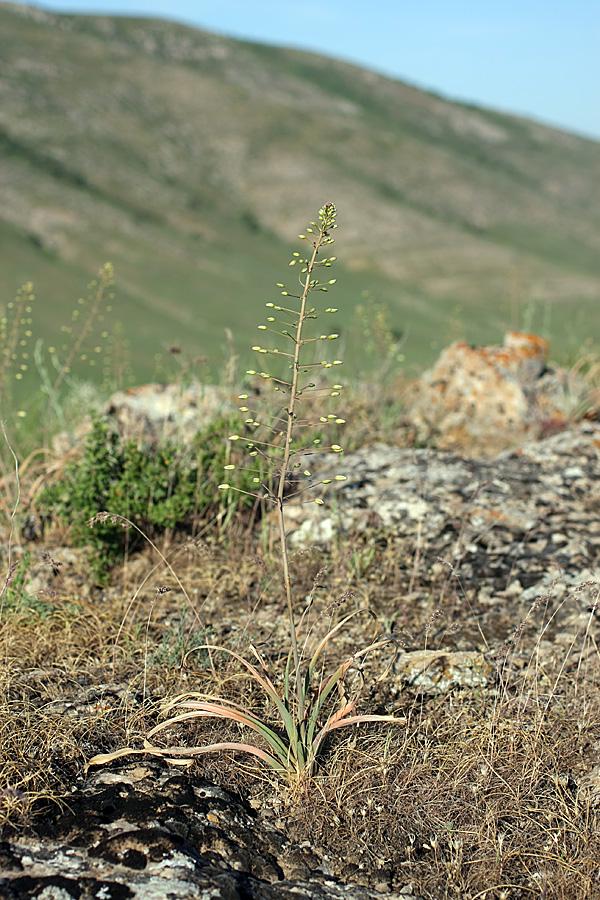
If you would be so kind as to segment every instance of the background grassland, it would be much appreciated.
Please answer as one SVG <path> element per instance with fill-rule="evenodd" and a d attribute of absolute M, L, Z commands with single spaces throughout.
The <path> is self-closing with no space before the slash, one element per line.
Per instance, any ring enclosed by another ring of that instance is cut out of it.
<path fill-rule="evenodd" d="M 118 287 L 115 316 L 132 335 L 131 362 L 138 380 L 152 376 L 155 355 L 173 343 L 192 355 L 207 354 L 215 371 L 222 365 L 226 325 L 245 343 L 263 301 L 273 299 L 272 282 L 302 220 L 327 197 L 338 202 L 344 237 L 338 246 L 342 330 L 365 290 L 389 307 L 391 327 L 408 338 L 403 349 L 409 363 L 428 362 L 458 322 L 469 341 L 497 341 L 506 327 L 519 325 L 527 311 L 527 323 L 547 331 L 557 354 L 578 344 L 600 324 L 600 201 L 596 189 L 600 173 L 600 145 L 523 119 L 456 103 L 347 64 L 308 53 L 240 42 L 168 22 L 108 17 L 60 16 L 0 2 L 0 224 L 3 302 L 9 300 L 21 282 L 33 280 L 38 292 L 37 321 L 48 343 L 54 342 L 53 327 L 67 317 L 79 292 L 107 258 L 114 262 Z"/>

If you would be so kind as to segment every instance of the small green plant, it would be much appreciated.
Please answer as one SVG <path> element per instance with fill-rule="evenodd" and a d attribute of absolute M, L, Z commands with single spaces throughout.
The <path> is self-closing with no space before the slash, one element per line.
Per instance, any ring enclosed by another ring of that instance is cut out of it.
<path fill-rule="evenodd" d="M 394 329 L 390 322 L 390 311 L 386 304 L 375 300 L 369 291 L 363 291 L 362 302 L 356 306 L 352 317 L 351 344 L 361 363 L 362 380 L 382 377 L 382 370 L 387 375 L 406 360 L 401 350 L 403 339 L 402 334 Z"/>
<path fill-rule="evenodd" d="M 18 561 L 12 564 L 3 586 L 2 593 L 3 606 L 11 610 L 21 610 L 28 607 L 31 598 L 26 589 L 26 585 L 31 562 L 31 554 L 27 551 Z"/>
<path fill-rule="evenodd" d="M 25 552 L 18 561 L 11 564 L 4 582 L 0 588 L 0 617 L 15 613 L 33 617 L 39 620 L 49 617 L 55 610 L 54 605 L 43 597 L 29 592 L 28 586 L 33 574 L 31 556 L 30 552 Z"/>
<path fill-rule="evenodd" d="M 193 531 L 194 524 L 215 504 L 216 487 L 229 454 L 226 438 L 231 429 L 231 419 L 216 420 L 184 450 L 168 442 L 151 448 L 141 447 L 134 441 L 123 443 L 115 430 L 101 420 L 94 421 L 81 458 L 67 466 L 58 480 L 46 487 L 37 498 L 37 508 L 51 511 L 62 524 L 69 527 L 70 540 L 76 545 L 90 548 L 89 561 L 99 583 L 106 581 L 111 566 L 128 550 L 134 549 L 142 531 L 151 537 L 177 530 Z M 138 530 L 126 528 L 120 518 L 134 523 Z M 97 513 L 110 509 L 110 515 L 99 517 Z M 239 505 L 250 504 L 242 494 Z"/>
<path fill-rule="evenodd" d="M 211 628 L 200 629 L 195 621 L 195 617 L 191 617 L 191 622 L 188 616 L 188 607 L 184 604 L 181 614 L 176 624 L 167 630 L 160 641 L 149 654 L 148 661 L 150 665 L 171 667 L 180 666 L 191 651 L 199 644 L 207 640 L 209 632 L 215 630 Z M 209 659 L 208 653 L 206 650 L 201 657 L 202 662 L 208 663 Z"/>
<path fill-rule="evenodd" d="M 329 451 L 342 454 L 342 447 L 335 443 L 324 447 L 320 438 L 312 438 L 308 446 L 296 440 L 297 431 L 342 421 L 326 408 L 331 397 L 338 397 L 343 385 L 329 382 L 330 371 L 342 361 L 318 358 L 313 351 L 322 342 L 334 341 L 338 335 L 332 332 L 309 337 L 306 333 L 307 326 L 319 317 L 337 312 L 331 307 L 321 310 L 308 304 L 312 292 L 326 292 L 336 279 L 320 280 L 320 272 L 331 267 L 336 257 L 321 255 L 334 242 L 331 233 L 336 227 L 336 209 L 332 203 L 321 208 L 318 218 L 300 238 L 313 244 L 306 258 L 295 252 L 289 265 L 300 268 L 298 293 L 287 290 L 283 284 L 278 285 L 289 306 L 268 303 L 269 319 L 258 329 L 285 338 L 285 348 L 252 347 L 262 360 L 267 355 L 276 365 L 284 360 L 283 372 L 249 370 L 248 375 L 258 376 L 273 388 L 278 404 L 274 408 L 260 391 L 252 402 L 248 393 L 240 395 L 250 439 L 236 433 L 229 436 L 232 443 L 243 442 L 252 463 L 242 471 L 251 478 L 262 500 L 276 507 L 289 629 L 290 646 L 283 672 L 271 676 L 265 658 L 252 646 L 250 659 L 226 647 L 197 648 L 223 653 L 237 661 L 268 698 L 278 715 L 277 725 L 258 716 L 249 709 L 226 698 L 192 693 L 174 698 L 166 707 L 166 713 L 178 713 L 150 730 L 143 751 L 127 748 L 94 757 L 88 765 L 105 763 L 131 753 L 147 753 L 165 757 L 189 757 L 221 750 L 238 750 L 259 758 L 293 785 L 301 785 L 313 773 L 326 738 L 336 729 L 367 722 L 398 724 L 401 720 L 390 715 L 355 715 L 363 684 L 362 663 L 370 653 L 391 643 L 390 636 L 373 640 L 336 665 L 330 675 L 325 674 L 323 656 L 334 638 L 359 614 L 373 615 L 367 610 L 356 610 L 343 618 L 308 652 L 308 639 L 301 645 L 300 634 L 312 605 L 312 597 L 298 621 L 295 614 L 286 531 L 285 507 L 289 499 L 314 486 L 304 457 L 309 453 Z M 267 749 L 250 742 L 223 742 L 194 747 L 161 748 L 151 742 L 154 737 L 182 724 L 203 717 L 221 718 L 238 724 L 262 737 Z M 255 497 L 252 491 L 223 482 L 219 488 L 225 492 L 236 490 Z M 350 688 L 344 679 L 352 671 L 358 676 Z M 236 465 L 229 462 L 225 469 L 235 471 Z M 317 484 L 327 485 L 332 479 L 324 479 Z M 325 502 L 318 496 L 316 504 Z"/>
<path fill-rule="evenodd" d="M 32 333 L 32 309 L 35 298 L 33 285 L 30 281 L 19 289 L 14 300 L 8 303 L 0 313 L 0 383 L 0 398 L 5 408 L 12 395 L 14 387 L 22 381 L 31 368 L 30 359 Z M 20 411 L 21 419 L 24 411 Z"/>
<path fill-rule="evenodd" d="M 376 550 L 375 546 L 371 545 L 366 547 L 360 548 L 353 551 L 350 560 L 351 570 L 356 578 L 361 578 L 365 575 L 372 563 L 375 556 Z"/>
<path fill-rule="evenodd" d="M 61 386 L 65 383 L 70 387 L 74 386 L 73 371 L 76 366 L 83 366 L 92 372 L 103 362 L 102 354 L 106 351 L 104 345 L 109 337 L 105 321 L 106 315 L 112 312 L 114 277 L 114 270 L 112 264 L 107 262 L 99 271 L 97 277 L 88 286 L 88 298 L 79 298 L 76 307 L 72 312 L 70 323 L 61 325 L 62 343 L 59 347 L 48 347 L 55 375 L 51 376 L 45 366 L 37 364 L 42 384 L 42 390 L 47 397 L 48 411 L 60 426 L 65 427 L 62 406 L 59 400 Z M 99 325 L 100 334 L 95 334 L 95 330 Z"/>
<path fill-rule="evenodd" d="M 47 448 L 51 431 L 69 425 L 64 409 L 69 399 L 88 384 L 90 375 L 97 382 L 102 366 L 105 376 L 104 393 L 109 389 L 107 364 L 110 360 L 105 355 L 110 339 L 106 321 L 112 310 L 113 266 L 107 262 L 88 286 L 88 296 L 79 298 L 67 324 L 63 323 L 54 345 L 45 346 L 44 341 L 36 334 L 33 315 L 36 303 L 33 284 L 29 281 L 18 290 L 15 299 L 0 309 L 0 402 L 3 415 L 19 438 L 18 452 L 22 456 L 43 445 Z"/>

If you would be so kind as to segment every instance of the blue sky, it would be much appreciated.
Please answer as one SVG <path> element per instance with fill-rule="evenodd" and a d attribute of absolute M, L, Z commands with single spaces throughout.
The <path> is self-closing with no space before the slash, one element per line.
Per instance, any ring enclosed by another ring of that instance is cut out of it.
<path fill-rule="evenodd" d="M 237 37 L 312 50 L 351 61 L 450 97 L 519 114 L 600 140 L 600 0 L 404 0 L 200 0 L 32 0 L 31 4 L 55 11 L 116 13 L 167 18 Z"/>

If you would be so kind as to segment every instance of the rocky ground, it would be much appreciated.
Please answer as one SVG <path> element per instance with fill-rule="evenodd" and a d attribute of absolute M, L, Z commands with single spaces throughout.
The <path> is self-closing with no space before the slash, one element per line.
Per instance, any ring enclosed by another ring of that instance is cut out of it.
<path fill-rule="evenodd" d="M 47 551 L 55 564 L 36 567 L 29 590 L 60 610 L 61 639 L 50 643 L 51 617 L 5 643 L 7 706 L 39 743 L 50 733 L 44 752 L 20 744 L 4 722 L 4 750 L 23 757 L 2 788 L 5 822 L 0 850 L 0 897 L 51 900 L 102 898 L 357 898 L 388 897 L 589 898 L 600 897 L 600 846 L 596 836 L 597 752 L 600 740 L 597 583 L 600 540 L 600 425 L 588 422 L 486 460 L 465 458 L 451 452 L 373 445 L 333 460 L 326 457 L 310 466 L 316 481 L 346 474 L 326 508 L 289 505 L 297 596 L 315 595 L 333 620 L 348 610 L 368 607 L 395 642 L 399 655 L 380 683 L 367 665 L 363 711 L 392 712 L 406 723 L 401 728 L 365 727 L 333 742 L 315 777 L 298 795 L 277 786 L 270 775 L 229 754 L 202 758 L 185 770 L 141 755 L 84 772 L 84 762 L 95 753 L 137 742 L 155 718 L 159 695 L 197 687 L 207 675 L 173 664 L 166 682 L 148 662 L 148 644 L 179 620 L 184 599 L 166 572 L 159 575 L 173 590 L 137 613 L 141 645 L 126 662 L 122 630 L 102 647 L 100 619 L 111 618 L 111 603 L 138 596 L 131 587 L 148 576 L 148 556 L 130 560 L 126 575 L 103 590 L 88 587 L 79 554 L 59 542 L 29 545 L 36 561 Z M 285 644 L 285 619 L 276 573 L 269 570 L 270 594 L 260 576 L 264 546 L 246 539 L 246 557 L 213 548 L 212 564 L 181 562 L 180 575 L 215 641 L 238 647 L 251 640 L 275 667 Z M 361 639 L 357 624 L 342 638 L 342 653 Z M 77 595 L 79 613 L 70 619 L 64 602 Z M 48 767 L 46 789 L 38 786 L 42 765 Z M 80 654 L 73 651 L 84 633 L 88 643 Z M 25 799 L 32 782 L 38 791 L 31 803 Z M 72 735 L 68 753 L 61 731 Z"/>
<path fill-rule="evenodd" d="M 67 900 L 71 898 L 171 898 L 181 900 L 247 898 L 291 898 L 301 896 L 319 898 L 354 898 L 364 900 L 390 891 L 385 881 L 371 888 L 344 884 L 343 865 L 324 849 L 290 839 L 282 822 L 273 822 L 270 816 L 261 816 L 238 796 L 198 777 L 167 771 L 157 763 L 123 766 L 119 770 L 95 773 L 69 797 L 69 811 L 40 823 L 33 834 L 19 836 L 1 845 L 3 897 Z M 401 894 L 409 900 L 410 890 Z"/>

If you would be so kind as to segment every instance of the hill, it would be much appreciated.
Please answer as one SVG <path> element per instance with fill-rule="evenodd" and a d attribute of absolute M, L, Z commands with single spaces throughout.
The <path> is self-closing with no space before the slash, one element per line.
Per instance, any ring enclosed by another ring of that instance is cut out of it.
<path fill-rule="evenodd" d="M 389 306 L 392 327 L 407 338 L 403 351 L 411 361 L 424 361 L 461 326 L 467 339 L 497 341 L 506 325 L 549 331 L 556 352 L 578 343 L 600 326 L 600 144 L 516 117 L 452 102 L 349 64 L 309 53 L 237 41 L 173 23 L 120 17 L 58 15 L 0 2 L 0 236 L 2 260 L 1 299 L 8 300 L 22 281 L 36 281 L 38 324 L 49 341 L 92 275 L 107 258 L 114 262 L 117 278 L 115 314 L 132 340 L 132 360 L 139 377 L 150 377 L 156 355 L 172 342 L 191 355 L 206 353 L 218 369 L 225 354 L 225 326 L 232 327 L 239 352 L 250 342 L 266 300 L 274 299 L 273 283 L 283 278 L 292 241 L 324 201 L 335 201 L 339 209 L 337 302 L 345 327 L 364 292 Z"/>

